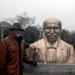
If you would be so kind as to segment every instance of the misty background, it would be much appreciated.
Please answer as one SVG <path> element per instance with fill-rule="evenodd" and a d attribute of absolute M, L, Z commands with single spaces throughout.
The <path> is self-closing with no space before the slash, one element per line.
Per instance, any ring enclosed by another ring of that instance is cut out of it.
<path fill-rule="evenodd" d="M 13 18 L 17 15 L 21 15 L 23 12 L 27 12 L 27 14 L 31 17 L 35 17 L 35 24 L 38 25 L 42 26 L 43 21 L 48 18 L 57 18 L 61 20 L 62 22 L 63 28 L 64 30 L 64 28 L 69 30 L 70 31 L 74 31 L 75 29 L 75 0 L 0 0 L 0 21 L 2 21 L 6 19 L 7 18 Z"/>
<path fill-rule="evenodd" d="M 75 49 L 75 0 L 0 0 L 0 27 L 2 26 L 5 28 L 1 29 L 2 33 L 2 35 L 1 39 L 4 38 L 10 34 L 10 31 L 8 30 L 4 30 L 7 28 L 6 25 L 9 26 L 7 25 L 11 26 L 14 22 L 16 22 L 20 23 L 25 30 L 23 34 L 23 36 L 27 45 L 28 48 L 29 46 L 29 44 L 34 42 L 44 37 L 43 26 L 43 21 L 48 18 L 57 18 L 61 20 L 62 24 L 62 31 L 60 35 L 61 39 L 69 43 L 70 45 L 71 43 L 74 47 Z"/>

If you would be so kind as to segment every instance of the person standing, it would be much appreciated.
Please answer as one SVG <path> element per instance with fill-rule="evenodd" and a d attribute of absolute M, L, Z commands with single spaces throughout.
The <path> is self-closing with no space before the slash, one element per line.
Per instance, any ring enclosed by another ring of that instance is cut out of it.
<path fill-rule="evenodd" d="M 27 63 L 31 65 L 36 66 L 37 64 L 37 62 L 28 56 L 27 57 L 24 45 L 24 42 L 22 36 L 22 31 L 23 33 L 24 29 L 22 29 L 20 24 L 18 23 L 14 23 L 12 28 L 9 30 L 11 30 L 11 34 L 7 37 L 2 40 L 0 44 L 0 71 L 1 75 L 23 75 L 23 62 Z"/>

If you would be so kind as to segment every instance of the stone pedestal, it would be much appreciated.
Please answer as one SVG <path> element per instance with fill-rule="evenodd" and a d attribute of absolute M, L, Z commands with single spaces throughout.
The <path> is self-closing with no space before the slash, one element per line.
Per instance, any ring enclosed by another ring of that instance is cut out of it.
<path fill-rule="evenodd" d="M 75 64 L 38 64 L 37 67 L 30 66 L 26 64 L 24 64 L 24 71 L 25 75 L 75 75 Z"/>

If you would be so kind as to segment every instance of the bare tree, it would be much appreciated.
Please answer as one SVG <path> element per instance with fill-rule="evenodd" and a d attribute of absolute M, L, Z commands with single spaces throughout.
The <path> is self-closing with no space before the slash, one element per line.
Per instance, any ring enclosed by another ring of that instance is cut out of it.
<path fill-rule="evenodd" d="M 35 23 L 35 17 L 29 17 L 27 13 L 25 11 L 22 15 L 18 15 L 14 18 L 7 18 L 4 20 L 11 24 L 14 24 L 12 23 L 16 22 L 20 23 L 23 27 L 23 28 L 27 28 L 25 27 L 30 26 Z"/>

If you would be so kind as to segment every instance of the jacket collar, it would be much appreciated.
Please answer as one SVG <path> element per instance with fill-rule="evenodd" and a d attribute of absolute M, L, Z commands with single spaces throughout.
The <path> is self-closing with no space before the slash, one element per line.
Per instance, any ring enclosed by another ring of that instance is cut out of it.
<path fill-rule="evenodd" d="M 12 42 L 16 45 L 18 45 L 18 43 L 16 39 L 15 41 L 14 35 L 10 34 L 9 37 L 12 41 L 10 42 Z"/>

